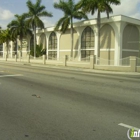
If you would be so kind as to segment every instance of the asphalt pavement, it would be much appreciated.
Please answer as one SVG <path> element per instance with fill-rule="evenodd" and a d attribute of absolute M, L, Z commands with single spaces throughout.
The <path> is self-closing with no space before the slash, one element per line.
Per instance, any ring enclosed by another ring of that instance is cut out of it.
<path fill-rule="evenodd" d="M 70 68 L 44 67 L 45 66 L 18 64 L 0 63 L 0 140 L 128 140 L 127 133 L 130 127 L 140 128 L 140 77 L 139 73 L 121 73 L 83 70 L 81 69 Z"/>

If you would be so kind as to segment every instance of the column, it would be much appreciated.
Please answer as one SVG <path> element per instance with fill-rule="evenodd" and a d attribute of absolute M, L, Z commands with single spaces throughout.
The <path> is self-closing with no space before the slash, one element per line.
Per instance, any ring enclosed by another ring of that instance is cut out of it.
<path fill-rule="evenodd" d="M 120 59 L 122 59 L 122 47 L 123 35 L 123 31 L 126 25 L 126 23 L 122 22 L 117 22 L 117 24 L 116 22 L 114 26 L 116 26 L 116 28 L 114 28 L 115 32 L 115 65 L 119 65 L 120 61 L 119 63 Z"/>
<path fill-rule="evenodd" d="M 95 40 L 94 38 L 95 43 L 94 46 L 95 46 L 94 49 L 94 55 L 96 59 L 96 62 L 95 62 L 97 65 L 98 55 L 98 29 L 96 24 L 94 27 L 94 31 L 93 29 L 94 33 Z"/>
<path fill-rule="evenodd" d="M 10 48 L 11 56 L 11 58 L 13 58 L 13 54 L 12 56 L 13 52 L 13 43 L 14 42 L 10 41 L 11 50 Z"/>
<path fill-rule="evenodd" d="M 40 42 L 39 43 L 40 37 L 40 35 L 38 33 L 36 36 L 36 41 L 38 46 Z"/>
<path fill-rule="evenodd" d="M 46 57 L 48 61 L 48 54 L 49 42 L 49 37 L 51 33 L 52 32 L 47 32 L 46 34 L 45 32 L 46 38 L 46 54 L 47 56 Z"/>
<path fill-rule="evenodd" d="M 63 56 L 60 56 L 60 51 L 59 53 L 60 47 L 60 41 L 61 33 L 60 32 L 56 32 L 57 40 L 57 60 L 61 59 L 59 58 L 61 57 Z"/>
<path fill-rule="evenodd" d="M 131 72 L 136 72 L 136 56 L 130 56 L 130 62 Z"/>
<path fill-rule="evenodd" d="M 78 61 L 81 61 L 81 40 L 82 32 L 84 28 L 80 27 L 75 28 L 76 32 L 77 31 L 79 43 L 78 44 Z"/>

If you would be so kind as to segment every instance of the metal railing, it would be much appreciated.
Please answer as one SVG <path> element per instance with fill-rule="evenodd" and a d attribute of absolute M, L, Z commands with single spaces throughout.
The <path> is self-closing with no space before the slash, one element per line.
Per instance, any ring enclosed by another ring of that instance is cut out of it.
<path fill-rule="evenodd" d="M 123 58 L 119 60 L 119 65 L 124 66 L 130 66 L 130 57 L 125 57 L 127 58 Z"/>
<path fill-rule="evenodd" d="M 81 58 L 81 61 L 84 61 L 89 62 L 90 60 L 90 56 L 88 56 L 84 58 Z"/>

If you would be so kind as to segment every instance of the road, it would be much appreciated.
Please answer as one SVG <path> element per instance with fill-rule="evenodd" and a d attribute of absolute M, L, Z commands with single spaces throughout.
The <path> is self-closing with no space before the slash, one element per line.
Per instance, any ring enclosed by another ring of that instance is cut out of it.
<path fill-rule="evenodd" d="M 129 128 L 123 126 L 128 125 L 140 128 L 140 76 L 126 75 L 100 74 L 88 72 L 82 72 L 71 70 L 60 69 L 30 66 L 28 65 L 12 65 L 0 63 L 0 140 L 127 140 L 127 132 Z M 121 122 L 123 125 L 119 125 Z"/>

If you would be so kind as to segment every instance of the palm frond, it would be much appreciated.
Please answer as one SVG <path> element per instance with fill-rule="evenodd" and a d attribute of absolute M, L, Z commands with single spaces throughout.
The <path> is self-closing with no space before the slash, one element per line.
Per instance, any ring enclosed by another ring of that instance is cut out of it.
<path fill-rule="evenodd" d="M 62 17 L 57 23 L 55 29 L 56 31 L 59 30 L 59 29 L 62 25 L 64 21 L 69 17 L 66 16 L 64 17 Z"/>
<path fill-rule="evenodd" d="M 51 17 L 53 16 L 52 13 L 50 13 L 46 11 L 42 11 L 42 12 L 37 15 L 37 16 L 42 17 L 44 16 Z"/>
<path fill-rule="evenodd" d="M 40 18 L 36 16 L 34 20 L 36 27 L 43 29 L 44 27 L 44 23 L 43 23 L 41 19 L 40 21 Z"/>
<path fill-rule="evenodd" d="M 68 28 L 70 24 L 70 18 L 67 18 L 62 24 L 62 26 L 60 30 L 60 32 L 61 30 L 64 34 L 65 32 Z"/>
<path fill-rule="evenodd" d="M 77 11 L 79 12 L 75 12 L 74 11 L 73 16 L 75 19 L 80 19 L 81 20 L 83 18 L 87 20 L 88 18 L 86 14 L 82 11 Z"/>

